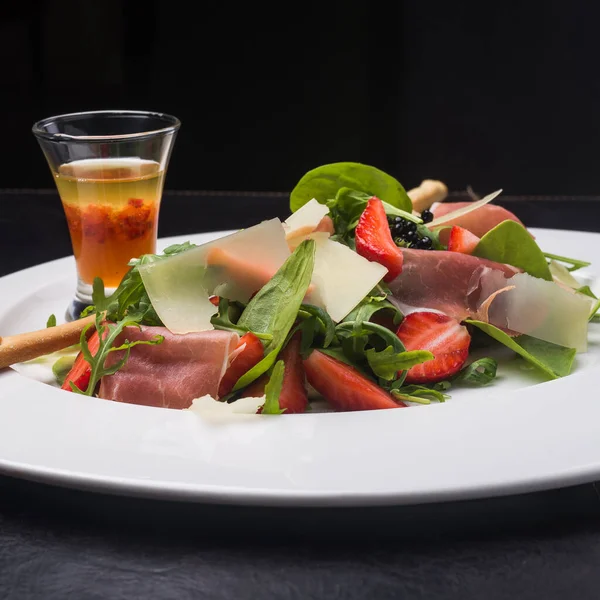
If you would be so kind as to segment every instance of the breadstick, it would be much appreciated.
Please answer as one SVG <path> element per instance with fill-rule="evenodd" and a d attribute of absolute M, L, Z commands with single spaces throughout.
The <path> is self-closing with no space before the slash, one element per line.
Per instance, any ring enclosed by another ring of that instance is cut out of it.
<path fill-rule="evenodd" d="M 420 186 L 412 189 L 407 192 L 413 203 L 413 211 L 419 213 L 426 209 L 429 209 L 434 203 L 443 201 L 448 196 L 448 188 L 442 181 L 426 179 L 421 182 Z"/>
<path fill-rule="evenodd" d="M 37 331 L 19 334 L 11 336 L 0 337 L 0 369 L 21 362 L 33 359 L 65 348 L 79 342 L 81 333 L 85 326 L 94 323 L 95 315 L 91 315 L 82 319 Z M 94 330 L 92 326 L 90 333 Z"/>

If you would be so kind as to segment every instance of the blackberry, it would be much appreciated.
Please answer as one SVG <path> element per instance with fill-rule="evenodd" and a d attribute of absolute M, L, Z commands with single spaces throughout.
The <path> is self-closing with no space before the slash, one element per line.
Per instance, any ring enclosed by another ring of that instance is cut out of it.
<path fill-rule="evenodd" d="M 418 249 L 429 250 L 432 248 L 433 244 L 432 239 L 426 236 L 425 236 L 418 240 L 419 241 L 415 244 Z"/>
<path fill-rule="evenodd" d="M 433 213 L 430 210 L 427 209 L 423 210 L 421 214 L 421 218 L 424 224 L 428 223 L 432 221 L 434 217 Z"/>

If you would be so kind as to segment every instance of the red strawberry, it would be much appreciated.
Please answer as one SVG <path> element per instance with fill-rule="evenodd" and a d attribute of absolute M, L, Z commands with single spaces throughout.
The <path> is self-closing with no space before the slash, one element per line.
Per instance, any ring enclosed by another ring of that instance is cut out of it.
<path fill-rule="evenodd" d="M 308 382 L 338 411 L 354 411 L 383 409 L 405 407 L 403 403 L 395 401 L 389 394 L 373 382 L 368 379 L 352 367 L 317 350 L 313 350 L 310 355 L 304 362 Z"/>
<path fill-rule="evenodd" d="M 91 368 L 81 352 L 79 352 L 71 369 L 67 375 L 61 387 L 64 390 L 71 391 L 70 382 L 74 383 L 80 390 L 84 391 L 87 389 L 91 375 Z M 92 357 L 97 353 L 100 345 L 100 340 L 98 331 L 94 331 L 88 340 L 88 347 Z"/>
<path fill-rule="evenodd" d="M 221 398 L 230 393 L 240 377 L 257 364 L 264 356 L 264 351 L 263 346 L 259 338 L 250 332 L 242 336 L 236 348 L 233 352 L 233 358 L 222 378 L 219 385 L 218 396 Z"/>
<path fill-rule="evenodd" d="M 467 359 L 471 339 L 466 327 L 448 316 L 432 312 L 412 312 L 405 317 L 397 331 L 398 336 L 408 350 L 429 350 L 435 358 L 413 367 L 408 372 L 405 383 L 429 383 L 439 381 L 449 377 L 458 372 Z"/>
<path fill-rule="evenodd" d="M 448 251 L 452 251 L 471 255 L 478 244 L 481 239 L 468 230 L 456 225 L 451 228 L 448 243 Z"/>
<path fill-rule="evenodd" d="M 387 282 L 394 280 L 402 271 L 403 259 L 403 254 L 393 241 L 383 204 L 379 198 L 371 197 L 359 220 L 355 230 L 355 240 L 357 253 L 367 259 L 379 263 L 387 268 L 388 272 L 383 279 Z"/>
<path fill-rule="evenodd" d="M 308 399 L 305 381 L 305 372 L 301 355 L 300 356 L 301 334 L 295 334 L 278 357 L 282 359 L 285 365 L 282 389 L 279 398 L 279 404 L 281 409 L 287 409 L 285 413 L 304 413 L 308 403 Z M 249 397 L 259 397 L 264 395 L 265 386 L 268 382 L 268 376 L 262 376 L 246 388 L 242 395 Z"/>

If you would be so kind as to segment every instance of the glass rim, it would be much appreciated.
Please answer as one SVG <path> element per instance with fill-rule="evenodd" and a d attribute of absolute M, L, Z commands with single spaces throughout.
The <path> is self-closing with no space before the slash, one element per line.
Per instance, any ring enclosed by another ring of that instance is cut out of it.
<path fill-rule="evenodd" d="M 127 110 L 94 110 L 61 114 L 39 120 L 32 127 L 32 132 L 36 137 L 51 141 L 94 142 L 114 142 L 139 139 L 176 132 L 181 126 L 180 120 L 171 114 L 149 111 Z M 43 128 L 50 123 L 60 121 L 71 121 L 82 117 L 103 116 L 118 115 L 161 119 L 170 124 L 160 128 L 124 134 L 90 135 L 74 135 L 63 133 L 50 133 Z"/>

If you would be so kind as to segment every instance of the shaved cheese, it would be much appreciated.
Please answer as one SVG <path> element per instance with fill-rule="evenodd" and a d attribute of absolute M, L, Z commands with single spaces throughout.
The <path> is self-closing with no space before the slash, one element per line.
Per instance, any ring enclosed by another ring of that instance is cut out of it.
<path fill-rule="evenodd" d="M 324 217 L 329 214 L 329 209 L 314 198 L 289 217 L 284 223 L 284 228 L 286 231 L 286 239 L 291 252 L 318 227 Z"/>
<path fill-rule="evenodd" d="M 571 273 L 565 266 L 555 261 L 551 261 L 549 265 L 549 269 L 555 281 L 556 282 L 564 285 L 575 290 L 580 288 L 582 285 Z"/>
<path fill-rule="evenodd" d="M 209 294 L 204 284 L 204 278 L 205 270 L 204 265 L 197 255 L 190 257 L 186 256 L 191 250 L 184 253 L 152 263 L 138 266 L 141 277 L 151 302 L 156 312 L 164 324 L 172 333 L 181 334 L 203 331 L 213 329 L 210 319 L 217 309 L 209 300 Z"/>
<path fill-rule="evenodd" d="M 370 262 L 343 244 L 327 239 L 321 234 L 313 234 L 316 244 L 315 262 L 312 281 L 316 288 L 307 296 L 307 301 L 325 309 L 334 321 L 339 322 L 376 286 L 387 272 L 386 268 L 375 262 Z"/>
<path fill-rule="evenodd" d="M 520 273 L 506 279 L 501 271 L 490 270 L 481 277 L 480 307 L 493 294 L 502 288 L 511 288 L 496 296 L 489 307 L 489 322 L 497 327 L 502 327 L 546 341 L 585 352 L 587 348 L 588 319 L 590 310 L 590 300 L 580 294 L 575 294 L 552 282 L 533 277 L 525 273 Z"/>
<path fill-rule="evenodd" d="M 215 294 L 234 300 L 245 302 L 269 280 L 290 255 L 282 225 L 279 219 L 273 219 L 197 247 L 180 254 L 138 267 L 145 287 L 155 310 L 167 328 L 174 333 L 187 333 L 212 329 L 210 318 L 217 310 L 207 298 Z"/>
<path fill-rule="evenodd" d="M 472 203 L 464 207 L 454 211 L 452 211 L 430 222 L 426 227 L 432 228 L 443 224 L 456 218 L 474 211 L 489 203 L 502 193 L 502 189 L 500 189 L 478 201 Z"/>
<path fill-rule="evenodd" d="M 227 420 L 236 415 L 258 416 L 257 411 L 265 403 L 265 396 L 259 397 L 248 397 L 240 398 L 232 403 L 217 401 L 208 394 L 199 398 L 194 399 L 191 406 L 187 409 L 206 419 L 217 420 Z"/>
<path fill-rule="evenodd" d="M 285 228 L 288 235 L 293 235 L 295 231 L 309 227 L 312 232 L 318 226 L 323 217 L 329 213 L 329 209 L 325 205 L 320 203 L 314 198 L 288 217 L 285 221 Z"/>

